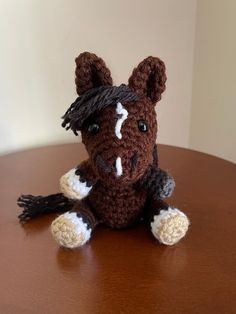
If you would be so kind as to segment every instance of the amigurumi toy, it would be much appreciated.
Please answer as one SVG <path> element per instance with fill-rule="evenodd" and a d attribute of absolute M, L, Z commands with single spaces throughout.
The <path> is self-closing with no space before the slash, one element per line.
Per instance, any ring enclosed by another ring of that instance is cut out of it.
<path fill-rule="evenodd" d="M 69 248 L 80 247 L 90 240 L 92 231 L 100 224 L 119 229 L 131 226 L 142 219 L 159 242 L 168 245 L 172 245 L 178 242 L 187 232 L 189 225 L 189 221 L 186 215 L 178 209 L 168 205 L 163 199 L 170 196 L 174 189 L 175 185 L 173 178 L 166 172 L 160 169 L 158 165 L 158 154 L 156 142 L 157 126 L 155 107 L 165 89 L 166 76 L 164 63 L 158 57 L 149 57 L 143 60 L 133 71 L 127 85 L 113 86 L 110 72 L 103 60 L 92 53 L 85 52 L 76 57 L 76 76 L 75 80 L 77 91 L 79 96 L 64 114 L 62 126 L 73 131 L 76 136 L 80 130 L 82 136 L 82 140 L 88 152 L 88 159 L 62 176 L 60 180 L 61 193 L 44 197 L 40 196 L 22 195 L 18 200 L 18 206 L 23 207 L 23 211 L 19 216 L 20 221 L 24 221 L 46 213 L 59 212 L 63 213 L 52 222 L 51 231 L 54 238 L 60 245 Z"/>

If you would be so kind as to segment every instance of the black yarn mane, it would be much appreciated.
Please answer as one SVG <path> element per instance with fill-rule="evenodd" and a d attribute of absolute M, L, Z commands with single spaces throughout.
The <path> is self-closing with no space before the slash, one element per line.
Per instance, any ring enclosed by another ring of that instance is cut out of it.
<path fill-rule="evenodd" d="M 85 120 L 94 113 L 110 105 L 115 104 L 118 102 L 125 103 L 127 102 L 138 101 L 139 98 L 138 95 L 127 86 L 123 84 L 119 86 L 103 86 L 96 88 L 91 89 L 75 100 L 71 105 L 62 118 L 64 120 L 62 126 L 67 130 L 71 129 L 75 135 L 78 135 L 77 131 L 80 131 Z"/>

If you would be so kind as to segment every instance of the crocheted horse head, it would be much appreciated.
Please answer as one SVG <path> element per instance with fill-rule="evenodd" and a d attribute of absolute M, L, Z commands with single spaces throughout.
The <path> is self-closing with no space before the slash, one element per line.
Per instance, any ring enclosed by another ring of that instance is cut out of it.
<path fill-rule="evenodd" d="M 161 99 L 161 95 L 165 89 L 166 76 L 164 63 L 158 58 L 149 57 L 144 60 L 134 69 L 127 85 L 113 86 L 110 72 L 102 59 L 93 54 L 84 52 L 76 60 L 76 85 L 79 96 L 69 108 L 63 117 L 62 126 L 73 131 L 76 135 L 81 132 L 83 142 L 87 150 L 89 158 L 62 176 L 60 181 L 61 193 L 44 197 L 21 196 L 18 201 L 19 206 L 24 207 L 23 213 L 18 217 L 23 221 L 44 213 L 59 211 L 66 212 L 54 220 L 51 227 L 52 235 L 59 244 L 66 247 L 73 248 L 81 246 L 90 239 L 91 233 L 98 224 L 102 224 L 115 228 L 125 228 L 143 219 L 155 237 L 162 243 L 169 245 L 177 243 L 186 233 L 189 225 L 189 221 L 186 215 L 176 208 L 170 206 L 162 200 L 171 195 L 175 186 L 173 178 L 158 166 L 156 139 L 157 127 L 155 104 Z"/>

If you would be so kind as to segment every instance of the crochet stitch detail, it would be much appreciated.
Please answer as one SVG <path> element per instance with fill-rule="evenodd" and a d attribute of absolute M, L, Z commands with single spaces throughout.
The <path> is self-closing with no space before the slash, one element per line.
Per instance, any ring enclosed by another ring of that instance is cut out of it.
<path fill-rule="evenodd" d="M 128 81 L 128 85 L 112 86 L 112 80 L 110 71 L 103 60 L 92 53 L 85 52 L 76 57 L 76 88 L 79 96 L 64 114 L 62 126 L 67 130 L 71 129 L 76 136 L 80 130 L 82 141 L 88 154 L 88 159 L 64 175 L 60 180 L 61 189 L 62 193 L 46 196 L 22 195 L 18 200 L 18 205 L 23 208 L 23 212 L 18 216 L 21 222 L 44 214 L 61 212 L 66 213 L 56 218 L 52 225 L 51 230 L 54 237 L 60 245 L 71 248 L 79 247 L 88 241 L 92 232 L 97 225 L 101 224 L 118 229 L 126 228 L 142 221 L 150 228 L 154 236 L 162 243 L 169 245 L 176 243 L 184 236 L 187 231 L 189 223 L 187 216 L 177 209 L 169 206 L 163 199 L 171 195 L 175 186 L 174 179 L 165 171 L 159 168 L 158 153 L 156 142 L 158 129 L 155 106 L 165 89 L 166 77 L 164 62 L 157 57 L 149 57 L 143 60 L 133 71 Z"/>
<path fill-rule="evenodd" d="M 52 234 L 55 240 L 62 246 L 70 248 L 75 248 L 81 246 L 87 242 L 90 238 L 91 233 L 91 229 L 87 229 L 87 224 L 84 223 L 82 219 L 77 217 L 76 213 L 71 213 L 67 212 L 57 218 L 52 222 L 51 229 Z"/>
<path fill-rule="evenodd" d="M 167 210 L 161 210 L 159 215 L 155 215 L 154 218 L 153 222 L 151 222 L 151 229 L 153 234 L 159 241 L 161 243 L 168 245 L 172 245 L 176 243 L 182 238 L 184 237 L 188 229 L 189 225 L 189 221 L 186 215 L 179 210 L 175 208 L 170 208 Z"/>
<path fill-rule="evenodd" d="M 92 186 L 90 187 L 87 186 L 86 182 L 81 182 L 80 180 L 80 176 L 75 174 L 76 170 L 77 169 L 72 169 L 60 178 L 60 185 L 61 191 L 64 195 L 70 199 L 76 200 L 76 199 L 80 200 L 87 196 L 92 188 Z"/>
<path fill-rule="evenodd" d="M 99 86 L 106 85 L 112 85 L 112 80 L 110 71 L 103 60 L 94 54 L 87 52 L 82 52 L 75 60 L 76 65 L 75 76 L 76 76 L 75 81 L 77 93 L 81 95 L 88 90 Z"/>

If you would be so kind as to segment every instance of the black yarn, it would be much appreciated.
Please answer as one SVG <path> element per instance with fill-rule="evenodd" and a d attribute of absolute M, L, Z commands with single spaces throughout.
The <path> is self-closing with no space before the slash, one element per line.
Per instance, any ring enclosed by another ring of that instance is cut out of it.
<path fill-rule="evenodd" d="M 167 210 L 169 209 L 169 205 L 161 199 L 153 199 L 150 197 L 148 197 L 145 206 L 146 210 L 144 214 L 144 219 L 148 224 L 150 227 L 150 222 L 153 222 L 153 219 L 155 215 L 159 215 L 162 210 L 168 211 Z"/>
<path fill-rule="evenodd" d="M 157 167 L 158 167 L 158 157 L 157 148 L 157 144 L 155 144 L 153 148 L 153 153 L 152 151 L 153 159 L 153 165 Z"/>
<path fill-rule="evenodd" d="M 134 171 L 137 165 L 139 156 L 137 152 L 131 157 L 131 173 Z"/>
<path fill-rule="evenodd" d="M 154 167 L 150 167 L 145 176 L 143 180 L 139 183 L 138 188 L 143 188 L 148 191 L 149 196 L 156 200 L 165 198 L 170 196 L 172 193 L 175 187 L 175 182 L 173 178 L 165 171 L 159 168 Z"/>
<path fill-rule="evenodd" d="M 110 166 L 106 163 L 100 155 L 97 155 L 96 159 L 96 163 L 98 167 L 102 169 L 105 173 L 110 173 L 112 170 Z"/>
<path fill-rule="evenodd" d="M 18 217 L 21 222 L 23 222 L 42 215 L 59 212 L 64 212 L 68 211 L 73 207 L 74 203 L 74 202 L 65 197 L 62 193 L 57 193 L 59 194 L 53 194 L 45 197 L 41 196 L 25 195 L 20 196 L 17 201 L 18 206 L 24 209 L 23 210 L 23 211 Z"/>
<path fill-rule="evenodd" d="M 76 169 L 75 174 L 76 175 L 80 177 L 79 180 L 80 182 L 85 183 L 86 181 L 86 186 L 89 187 L 93 186 L 94 182 L 94 181 L 87 176 L 86 177 L 86 172 L 84 168 L 79 165 Z"/>
<path fill-rule="evenodd" d="M 67 129 L 65 130 L 71 129 L 75 135 L 78 135 L 77 131 L 80 131 L 85 120 L 95 112 L 107 107 L 107 106 L 121 102 L 125 103 L 134 101 L 138 101 L 139 98 L 137 94 L 131 90 L 128 86 L 123 84 L 119 86 L 101 86 L 97 88 L 93 88 L 89 90 L 75 100 L 71 105 L 62 118 L 64 120 L 61 126 Z"/>

